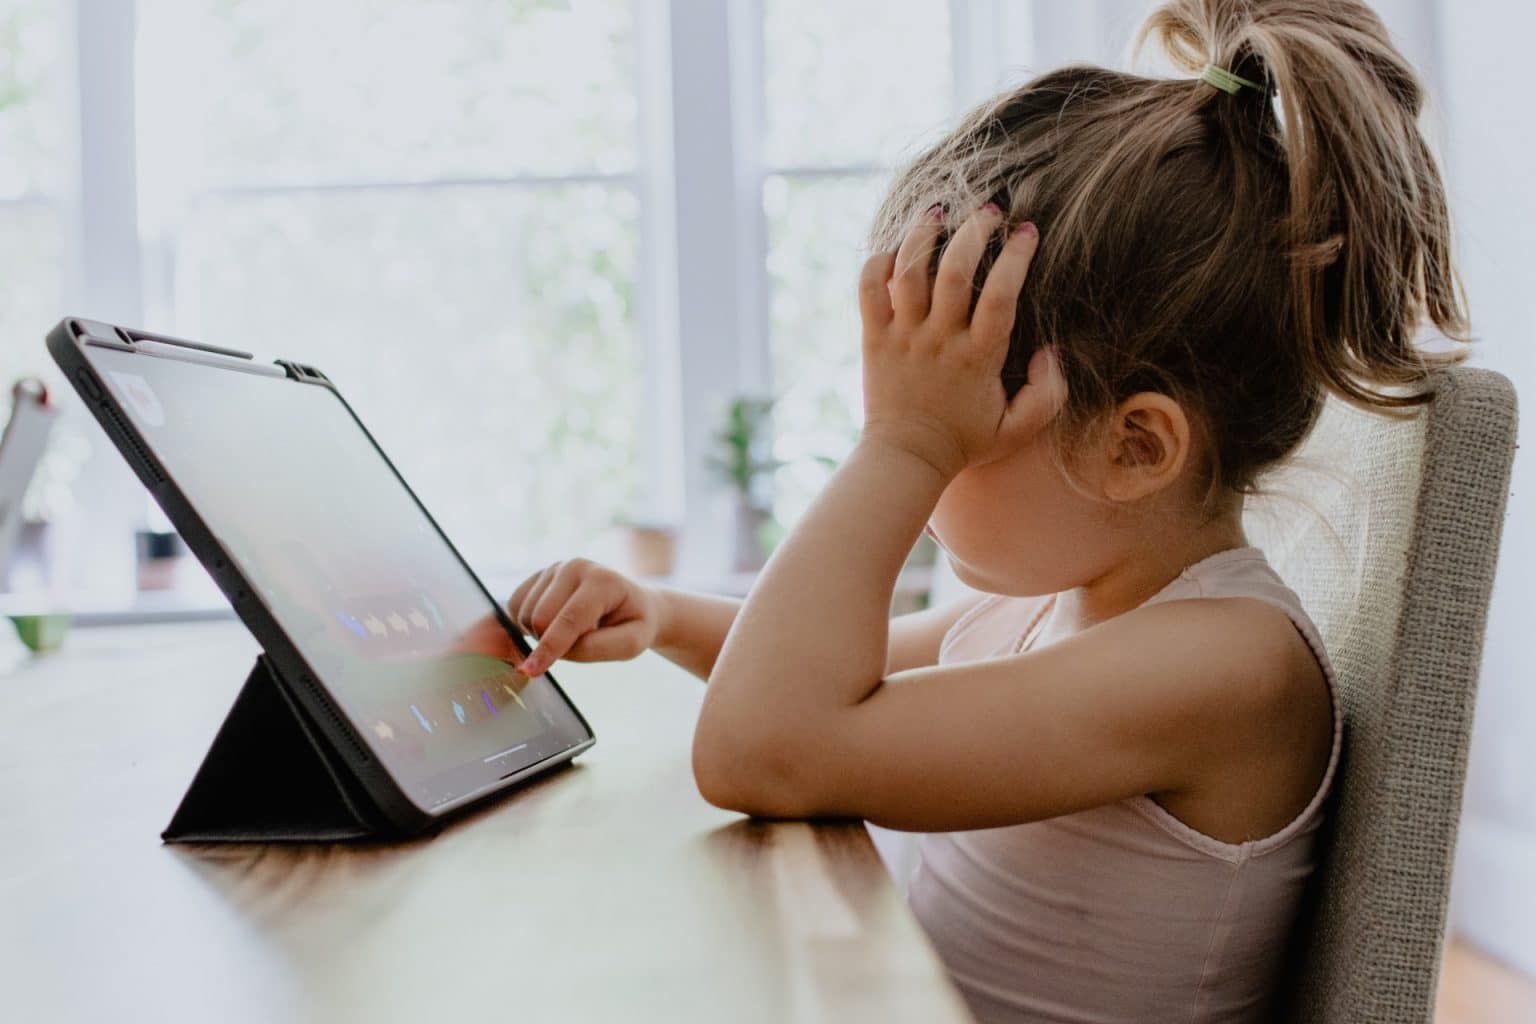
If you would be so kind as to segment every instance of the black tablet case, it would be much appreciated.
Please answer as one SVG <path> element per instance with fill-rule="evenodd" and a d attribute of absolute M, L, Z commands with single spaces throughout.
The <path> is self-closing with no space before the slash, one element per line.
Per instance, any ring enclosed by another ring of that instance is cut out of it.
<path fill-rule="evenodd" d="M 264 652 L 256 662 L 162 838 L 168 842 L 329 842 L 367 838 L 390 839 L 432 832 L 445 824 L 401 803 L 417 819 L 411 826 L 386 813 L 360 780 L 355 760 L 344 756 L 295 695 L 295 688 L 312 693 L 318 688 L 306 677 L 283 677 L 272 654 Z M 102 395 L 101 383 L 76 351 L 77 338 L 120 348 L 142 340 L 230 358 L 251 359 L 250 353 L 74 318 L 65 318 L 48 335 L 48 348 L 108 435 L 231 600 L 237 614 L 264 647 L 283 636 L 275 623 L 264 620 L 244 580 L 228 565 L 213 535 L 204 527 L 128 425 Z M 312 366 L 277 360 L 291 380 L 331 387 L 329 380 Z M 572 703 L 571 708 L 590 737 L 592 730 Z M 316 695 L 322 708 L 329 705 L 322 691 Z M 421 510 L 434 529 L 440 529 L 425 509 Z M 348 736 L 348 726 L 338 718 L 337 727 Z"/>
<path fill-rule="evenodd" d="M 355 780 L 344 760 L 331 751 L 330 745 L 280 683 L 271 660 L 261 654 L 254 665 L 162 838 L 168 842 L 331 841 L 388 837 L 394 833 Z"/>

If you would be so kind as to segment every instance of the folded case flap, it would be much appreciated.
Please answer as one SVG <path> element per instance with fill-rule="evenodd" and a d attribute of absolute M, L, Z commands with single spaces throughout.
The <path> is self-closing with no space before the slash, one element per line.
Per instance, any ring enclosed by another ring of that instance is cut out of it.
<path fill-rule="evenodd" d="M 279 682 L 269 659 L 259 656 L 162 838 L 169 842 L 332 841 L 385 835 L 388 829 L 344 761 L 331 752 L 329 744 Z"/>

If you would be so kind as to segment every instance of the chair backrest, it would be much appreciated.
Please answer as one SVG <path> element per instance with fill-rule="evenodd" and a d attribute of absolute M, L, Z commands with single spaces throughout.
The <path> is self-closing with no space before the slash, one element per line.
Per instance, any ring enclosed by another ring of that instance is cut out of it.
<path fill-rule="evenodd" d="M 1300 597 L 1319 627 L 1338 674 L 1346 723 L 1344 760 L 1330 815 L 1328 842 L 1292 952 L 1286 987 L 1287 1019 L 1305 1022 L 1429 1022 L 1432 1016 L 1484 628 L 1504 515 L 1516 430 L 1515 393 L 1506 378 L 1484 369 L 1456 368 L 1434 374 L 1434 400 L 1410 416 L 1383 416 L 1331 401 L 1314 433 L 1275 488 L 1279 497 L 1250 505 L 1248 530 Z"/>

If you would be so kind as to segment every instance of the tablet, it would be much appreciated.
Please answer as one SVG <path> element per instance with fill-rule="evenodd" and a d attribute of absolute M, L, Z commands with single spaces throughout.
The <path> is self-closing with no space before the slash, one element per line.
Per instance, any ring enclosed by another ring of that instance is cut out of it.
<path fill-rule="evenodd" d="M 529 645 L 463 560 L 330 381 L 312 367 L 79 319 L 59 323 L 47 340 L 53 356 L 277 667 L 279 679 L 348 764 L 383 814 L 401 831 L 420 831 L 450 812 L 572 758 L 595 742 L 591 729 L 550 675 L 529 679 L 516 670 Z"/>

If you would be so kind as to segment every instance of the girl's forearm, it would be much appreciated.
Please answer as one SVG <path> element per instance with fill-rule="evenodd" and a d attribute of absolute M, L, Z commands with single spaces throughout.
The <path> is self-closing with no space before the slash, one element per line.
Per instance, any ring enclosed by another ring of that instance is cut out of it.
<path fill-rule="evenodd" d="M 715 665 L 726 637 L 741 607 L 741 600 L 657 587 L 651 589 L 659 610 L 657 638 L 653 649 L 702 680 L 707 680 Z"/>
<path fill-rule="evenodd" d="M 862 441 L 771 560 L 744 603 L 712 672 L 704 712 L 730 734 L 750 721 L 753 732 L 806 722 L 808 713 L 855 705 L 880 686 L 888 659 L 888 613 L 897 575 L 948 481 L 941 471 L 897 445 Z"/>
<path fill-rule="evenodd" d="M 725 639 L 743 603 L 738 599 L 653 587 L 651 591 L 662 616 L 653 649 L 706 682 L 714 667 Z M 910 613 L 891 620 L 886 673 L 936 664 L 939 644 L 945 632 L 975 600 L 965 600 L 946 607 Z"/>

